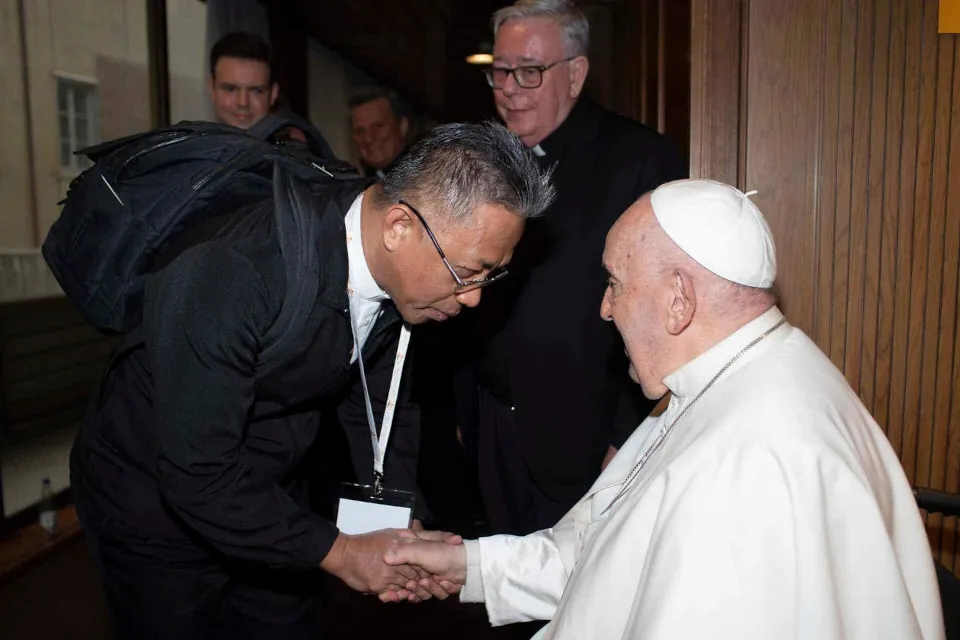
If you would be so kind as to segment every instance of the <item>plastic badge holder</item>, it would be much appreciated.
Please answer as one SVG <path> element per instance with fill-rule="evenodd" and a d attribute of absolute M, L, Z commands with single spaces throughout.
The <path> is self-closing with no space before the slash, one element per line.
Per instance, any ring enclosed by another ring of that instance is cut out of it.
<path fill-rule="evenodd" d="M 382 488 L 378 491 L 373 485 L 364 485 L 352 483 L 342 483 L 337 507 L 336 524 L 343 534 L 356 535 L 386 529 L 405 529 L 411 527 L 415 503 L 415 494 L 407 491 Z"/>

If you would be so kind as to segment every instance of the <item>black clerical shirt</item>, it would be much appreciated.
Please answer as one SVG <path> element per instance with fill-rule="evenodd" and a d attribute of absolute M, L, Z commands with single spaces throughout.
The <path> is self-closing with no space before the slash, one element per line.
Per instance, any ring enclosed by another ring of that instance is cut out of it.
<path fill-rule="evenodd" d="M 640 196 L 667 181 L 687 177 L 687 167 L 671 143 L 652 130 L 581 99 L 561 126 L 539 145 L 544 154 L 537 159 L 545 166 L 556 166 L 553 177 L 559 195 L 543 218 L 529 222 L 509 267 L 510 277 L 485 291 L 483 304 L 472 312 L 474 354 L 472 371 L 480 387 L 493 391 L 513 408 L 523 455 L 533 480 L 553 501 L 573 503 L 591 486 L 608 445 L 619 447 L 653 407 L 627 375 L 628 363 L 616 328 L 599 317 L 606 277 L 601 261 L 606 234 L 620 215 Z M 469 429 L 471 401 L 461 397 L 461 423 Z"/>

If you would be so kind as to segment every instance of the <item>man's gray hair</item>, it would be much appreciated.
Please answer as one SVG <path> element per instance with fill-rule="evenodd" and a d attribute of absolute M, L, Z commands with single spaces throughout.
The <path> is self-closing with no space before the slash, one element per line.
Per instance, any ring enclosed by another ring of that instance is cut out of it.
<path fill-rule="evenodd" d="M 566 55 L 572 57 L 588 55 L 590 32 L 588 18 L 569 0 L 518 0 L 513 5 L 500 9 L 493 14 L 492 25 L 495 38 L 500 28 L 509 20 L 531 18 L 548 18 L 555 21 L 561 28 L 564 36 Z"/>
<path fill-rule="evenodd" d="M 426 217 L 441 223 L 468 224 L 477 208 L 482 205 L 496 205 L 506 209 L 524 220 L 537 217 L 551 204 L 555 196 L 555 189 L 551 181 L 551 171 L 542 169 L 531 150 L 527 149 L 515 134 L 498 122 L 479 123 L 453 123 L 436 127 L 401 156 L 383 180 L 378 205 L 385 206 L 397 203 L 400 199 L 409 200 Z"/>

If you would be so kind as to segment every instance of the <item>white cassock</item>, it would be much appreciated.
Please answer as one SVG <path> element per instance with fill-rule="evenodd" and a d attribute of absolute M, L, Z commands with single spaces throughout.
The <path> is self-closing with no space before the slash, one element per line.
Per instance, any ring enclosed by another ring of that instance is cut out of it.
<path fill-rule="evenodd" d="M 601 515 L 664 422 L 671 423 L 733 356 L 784 317 L 776 306 L 664 380 L 674 395 L 663 415 L 643 422 L 583 499 L 553 528 L 524 537 L 498 536 L 468 542 L 468 575 L 462 601 L 484 601 L 492 625 L 533 620 L 552 620 L 536 638 L 575 639 L 779 639 L 938 640 L 945 636 L 930 546 L 910 487 L 887 439 L 838 370 L 804 333 L 786 323 L 747 352 L 693 405 L 607 514 Z"/>

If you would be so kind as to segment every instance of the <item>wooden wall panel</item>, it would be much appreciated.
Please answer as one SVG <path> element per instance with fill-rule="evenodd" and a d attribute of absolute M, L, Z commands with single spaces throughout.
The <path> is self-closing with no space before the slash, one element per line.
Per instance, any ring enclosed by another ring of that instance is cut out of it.
<path fill-rule="evenodd" d="M 960 358 L 960 347 L 956 335 L 958 324 L 958 283 L 960 279 L 960 173 L 960 49 L 955 36 L 941 49 L 948 58 L 947 70 L 951 77 L 950 95 L 943 101 L 949 105 L 949 130 L 941 142 L 947 149 L 947 162 L 943 172 L 936 174 L 943 194 L 942 209 L 937 216 L 944 219 L 944 247 L 941 261 L 943 274 L 938 337 L 939 341 L 933 443 L 932 450 L 934 457 L 932 482 L 957 492 L 957 478 L 960 473 L 960 461 L 957 457 L 957 449 L 960 433 L 951 430 L 954 409 L 953 405 L 960 402 L 960 378 L 954 375 L 956 363 Z M 957 570 L 956 544 L 957 518 L 950 518 L 941 529 L 940 546 L 942 550 L 942 560 Z"/>
<path fill-rule="evenodd" d="M 690 113 L 690 0 L 579 0 L 578 5 L 589 19 L 591 32 L 590 70 L 585 88 L 586 95 L 611 110 L 650 126 L 672 140 L 685 155 L 689 147 Z"/>
<path fill-rule="evenodd" d="M 821 94 L 820 64 L 822 32 L 821 7 L 811 2 L 784 3 L 780 0 L 750 0 L 747 16 L 748 57 L 746 67 L 746 121 L 742 123 L 746 137 L 745 189 L 760 191 L 754 199 L 767 216 L 776 238 L 790 238 L 790 251 L 778 253 L 778 281 L 781 288 L 792 294 L 784 300 L 785 310 L 796 325 L 808 330 L 813 326 L 814 259 L 815 189 L 817 165 L 817 149 L 812 132 L 819 132 L 819 105 Z M 780 21 L 791 28 L 774 30 L 763 25 Z"/>
<path fill-rule="evenodd" d="M 900 157 L 914 161 L 905 161 L 900 165 L 899 184 L 891 180 L 890 184 L 897 190 L 896 199 L 892 198 L 890 203 L 899 213 L 896 230 L 895 277 L 895 300 L 892 353 L 891 389 L 897 392 L 891 393 L 887 419 L 880 424 L 888 424 L 887 433 L 895 450 L 906 463 L 905 442 L 913 440 L 905 422 L 906 391 L 913 369 L 908 363 L 908 351 L 912 320 L 914 284 L 912 273 L 914 250 L 914 226 L 917 185 L 918 129 L 920 102 L 920 67 L 923 20 L 922 12 L 908 12 L 904 22 L 906 26 L 906 54 L 904 59 L 903 120 Z M 898 4 L 907 6 L 911 0 L 898 0 Z"/>
<path fill-rule="evenodd" d="M 879 423 L 889 425 L 887 430 L 895 449 L 899 448 L 899 424 L 893 429 L 890 413 L 894 356 L 894 325 L 896 318 L 896 277 L 898 229 L 900 200 L 899 193 L 903 186 L 900 180 L 901 156 L 893 151 L 900 148 L 905 133 L 904 116 L 906 102 L 904 70 L 906 58 L 907 0 L 894 0 L 890 19 L 889 106 L 887 111 L 883 189 L 881 193 L 882 220 L 879 259 L 879 294 L 877 351 L 875 383 L 875 415 Z"/>
<path fill-rule="evenodd" d="M 691 75 L 690 167 L 691 176 L 709 178 L 743 187 L 739 169 L 741 89 L 741 66 L 743 43 L 741 36 L 741 13 L 744 9 L 744 0 L 692 0 Z"/>
<path fill-rule="evenodd" d="M 813 337 L 845 375 L 886 432 L 913 484 L 960 492 L 960 177 L 960 38 L 937 34 L 937 3 L 894 0 L 694 0 L 692 31 L 692 72 L 691 173 L 722 179 L 759 192 L 755 199 L 769 219 L 778 244 L 780 290 L 788 317 Z M 931 544 L 945 564 L 960 573 L 957 521 L 931 515 L 926 518 Z"/>

